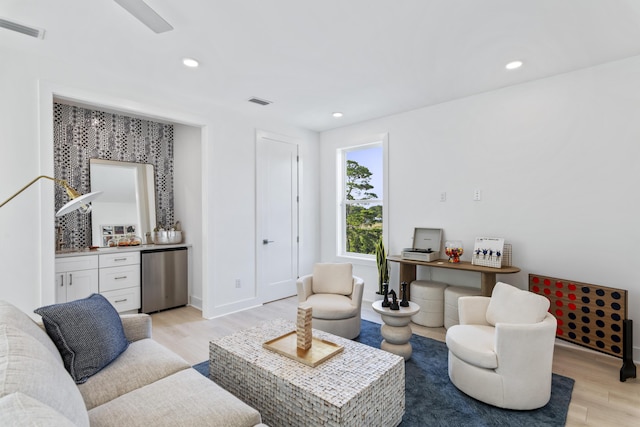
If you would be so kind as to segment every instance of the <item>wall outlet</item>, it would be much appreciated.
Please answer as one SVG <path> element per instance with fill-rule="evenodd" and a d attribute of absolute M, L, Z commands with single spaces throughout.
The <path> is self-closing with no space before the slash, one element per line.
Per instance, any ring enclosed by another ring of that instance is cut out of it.
<path fill-rule="evenodd" d="M 446 192 L 441 192 L 440 195 L 440 202 L 446 202 L 447 198 L 447 196 Z"/>
<path fill-rule="evenodd" d="M 235 279 L 235 287 L 237 288 L 241 288 L 241 280 L 239 279 Z"/>
<path fill-rule="evenodd" d="M 474 191 L 473 200 L 476 201 L 481 201 L 481 190 L 478 189 Z"/>

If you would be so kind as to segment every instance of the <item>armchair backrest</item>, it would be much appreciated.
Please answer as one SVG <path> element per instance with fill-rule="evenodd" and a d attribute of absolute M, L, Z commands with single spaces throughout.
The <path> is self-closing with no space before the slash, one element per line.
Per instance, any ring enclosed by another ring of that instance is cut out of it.
<path fill-rule="evenodd" d="M 529 324 L 541 322 L 545 317 L 549 308 L 550 304 L 549 300 L 543 296 L 532 293 L 501 282 L 498 282 L 495 286 L 487 309 L 486 316 L 487 322 L 494 327 L 496 323 L 506 323 Z"/>
<path fill-rule="evenodd" d="M 345 295 L 350 295 L 353 291 L 353 283 L 352 264 L 348 263 L 319 263 L 314 265 L 312 284 L 312 291 L 314 294 L 321 293 L 325 293 Z"/>

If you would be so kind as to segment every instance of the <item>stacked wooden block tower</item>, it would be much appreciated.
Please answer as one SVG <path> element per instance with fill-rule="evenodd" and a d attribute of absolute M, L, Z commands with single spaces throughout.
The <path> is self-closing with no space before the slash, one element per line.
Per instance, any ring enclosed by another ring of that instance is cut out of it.
<path fill-rule="evenodd" d="M 312 307 L 304 304 L 299 304 L 297 312 L 297 347 L 302 350 L 309 350 L 312 345 Z"/>

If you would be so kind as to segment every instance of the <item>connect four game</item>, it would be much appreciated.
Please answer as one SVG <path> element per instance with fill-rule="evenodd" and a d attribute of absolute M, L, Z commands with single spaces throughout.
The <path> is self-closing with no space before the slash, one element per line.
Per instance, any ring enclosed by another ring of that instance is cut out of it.
<path fill-rule="evenodd" d="M 632 355 L 632 342 L 631 321 L 627 319 L 627 290 L 613 288 L 533 274 L 529 274 L 529 291 L 539 294 L 550 300 L 549 312 L 555 316 L 557 320 L 556 337 L 617 357 L 622 358 L 624 362 L 620 375 L 621 382 L 630 377 L 636 378 Z"/>

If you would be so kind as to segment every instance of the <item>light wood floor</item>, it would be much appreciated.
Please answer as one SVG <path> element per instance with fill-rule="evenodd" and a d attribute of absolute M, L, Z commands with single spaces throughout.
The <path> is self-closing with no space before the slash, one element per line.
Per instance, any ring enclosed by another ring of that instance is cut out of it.
<path fill-rule="evenodd" d="M 553 372 L 573 378 L 575 383 L 566 426 L 640 426 L 640 379 L 629 379 L 625 382 L 619 382 L 620 359 L 559 342 L 555 347 Z M 208 360 L 208 345 L 209 341 L 255 325 L 259 322 L 279 318 L 295 321 L 297 300 L 295 296 L 255 308 L 211 320 L 202 319 L 200 310 L 190 307 L 175 309 L 153 314 L 153 338 L 178 354 L 192 364 Z M 446 329 L 442 328 L 430 328 L 411 324 L 414 333 L 444 342 Z M 363 303 L 362 318 L 381 324 L 380 316 L 371 309 L 370 304 Z"/>

